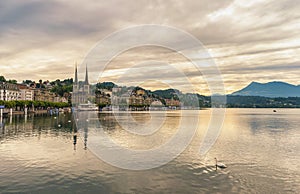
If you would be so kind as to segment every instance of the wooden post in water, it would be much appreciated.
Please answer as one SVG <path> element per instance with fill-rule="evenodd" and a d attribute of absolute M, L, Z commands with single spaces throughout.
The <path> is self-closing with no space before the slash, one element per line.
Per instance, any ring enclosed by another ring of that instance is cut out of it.
<path fill-rule="evenodd" d="M 26 116 L 27 114 L 27 106 L 25 104 L 24 112 Z"/>
<path fill-rule="evenodd" d="M 0 109 L 0 123 L 2 124 L 3 113 L 3 109 Z"/>

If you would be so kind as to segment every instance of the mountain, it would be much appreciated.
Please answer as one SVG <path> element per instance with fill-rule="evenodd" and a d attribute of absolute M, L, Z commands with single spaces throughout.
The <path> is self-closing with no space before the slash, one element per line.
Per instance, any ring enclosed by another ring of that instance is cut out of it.
<path fill-rule="evenodd" d="M 166 99 L 172 99 L 170 98 L 177 99 L 178 99 L 178 95 L 182 94 L 179 90 L 175 89 L 167 89 L 165 90 L 157 90 L 153 92 L 156 95 Z"/>
<path fill-rule="evenodd" d="M 232 95 L 249 96 L 255 96 L 274 97 L 300 97 L 300 85 L 296 86 L 288 83 L 275 81 L 274 82 L 264 83 L 253 82 L 246 87 L 240 90 L 233 93 L 232 94 Z"/>

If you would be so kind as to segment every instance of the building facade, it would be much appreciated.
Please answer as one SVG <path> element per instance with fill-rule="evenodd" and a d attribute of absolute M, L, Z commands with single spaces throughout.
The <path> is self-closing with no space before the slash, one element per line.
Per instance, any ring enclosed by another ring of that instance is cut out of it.
<path fill-rule="evenodd" d="M 90 85 L 88 79 L 88 70 L 86 65 L 85 79 L 83 83 L 80 83 L 78 80 L 78 76 L 77 67 L 76 65 L 75 72 L 75 79 L 73 85 L 72 102 L 73 106 L 78 106 L 79 104 L 83 104 L 88 102 L 91 96 Z"/>
<path fill-rule="evenodd" d="M 20 96 L 20 92 L 16 84 L 7 83 L 3 82 L 1 82 L 0 85 L 0 100 L 6 101 L 17 100 L 18 100 L 19 96 Z"/>
<path fill-rule="evenodd" d="M 95 98 L 96 96 L 95 100 L 96 104 L 104 106 L 105 105 L 110 105 L 111 103 L 111 95 L 109 93 L 105 93 L 105 92 L 101 90 L 97 90 L 95 93 Z"/>
<path fill-rule="evenodd" d="M 37 101 L 41 101 L 54 102 L 55 94 L 46 89 L 40 88 L 36 88 L 34 91 L 34 100 Z"/>
<path fill-rule="evenodd" d="M 20 95 L 18 96 L 18 100 L 24 100 L 33 101 L 34 99 L 34 89 L 26 86 L 27 85 L 19 84 L 17 85 L 20 92 L 19 93 Z"/>

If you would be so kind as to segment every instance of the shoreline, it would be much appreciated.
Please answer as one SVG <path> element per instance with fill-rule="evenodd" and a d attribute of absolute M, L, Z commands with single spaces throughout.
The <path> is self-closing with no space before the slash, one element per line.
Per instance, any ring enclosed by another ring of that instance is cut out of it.
<path fill-rule="evenodd" d="M 225 108 L 221 108 L 224 109 L 300 109 L 300 107 L 258 107 L 254 108 L 246 107 L 229 107 Z M 49 111 L 50 110 L 37 110 L 33 111 L 29 111 L 28 110 L 27 115 L 32 114 L 47 114 L 49 113 L 51 115 Z M 25 115 L 25 111 L 12 111 L 12 115 Z M 3 117 L 11 115 L 9 111 L 5 111 L 4 113 L 3 111 Z M 123 111 L 126 112 L 145 112 L 144 110 L 135 110 L 133 111 Z M 115 111 L 109 110 L 101 111 L 99 110 L 95 112 L 97 112 L 101 113 L 102 112 L 113 112 Z M 210 108 L 206 108 L 196 109 L 199 110 L 208 110 L 212 109 L 211 106 Z M 170 110 L 150 110 L 151 111 L 167 111 L 171 110 L 175 111 L 172 109 L 168 109 Z M 196 110 L 194 109 L 174 109 L 178 111 L 181 110 Z M 59 111 L 59 113 L 65 113 L 69 111 L 67 111 Z M 215 109 L 218 109 L 218 107 L 215 107 Z M 150 111 L 148 109 L 148 111 L 145 111 L 148 112 Z M 55 114 L 57 113 L 53 113 L 53 115 Z M 70 111 L 69 113 L 71 113 Z"/>
<path fill-rule="evenodd" d="M 58 112 L 56 113 L 55 111 L 51 112 L 50 110 L 44 109 L 42 110 L 37 110 L 33 111 L 31 110 L 27 112 L 27 115 L 34 114 L 48 114 L 53 115 L 58 113 L 62 113 L 71 112 L 70 110 L 66 111 L 65 110 L 61 111 L 57 110 Z M 20 111 L 17 111 L 13 110 L 11 114 L 9 109 L 8 111 L 6 110 L 2 112 L 3 116 L 16 115 L 26 115 L 25 111 L 24 110 Z"/>

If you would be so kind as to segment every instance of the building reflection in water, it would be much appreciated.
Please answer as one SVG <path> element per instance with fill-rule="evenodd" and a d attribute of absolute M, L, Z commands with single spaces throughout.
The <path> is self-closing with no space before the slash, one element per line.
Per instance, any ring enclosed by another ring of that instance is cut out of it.
<path fill-rule="evenodd" d="M 87 149 L 87 145 L 88 133 L 88 129 L 87 125 L 84 129 L 84 149 L 86 150 Z"/>
<path fill-rule="evenodd" d="M 76 150 L 77 139 L 77 137 L 78 139 L 77 132 L 80 131 L 84 133 L 81 133 L 81 137 L 83 137 L 84 148 L 86 151 L 88 144 L 88 125 L 89 119 L 88 121 L 89 116 L 87 112 L 75 112 L 73 113 L 74 123 L 73 127 L 74 129 L 74 133 L 73 138 L 74 150 Z"/>
<path fill-rule="evenodd" d="M 100 129 L 112 132 L 117 128 L 117 122 L 113 114 L 114 113 L 104 113 L 98 114 L 98 112 L 91 113 L 91 112 L 76 112 L 73 114 L 64 114 L 62 113 L 57 115 L 43 114 L 14 115 L 9 116 L 0 118 L 0 139 L 4 140 L 13 136 L 24 136 L 22 135 L 31 136 L 36 136 L 40 140 L 43 134 L 48 135 L 59 135 L 63 132 L 67 132 L 70 144 L 72 145 L 74 152 L 78 147 L 79 140 L 82 140 L 83 145 L 83 149 L 87 150 L 88 146 L 88 139 L 90 134 L 95 132 L 94 130 Z"/>
<path fill-rule="evenodd" d="M 66 114 L 62 113 L 59 115 L 52 116 L 48 114 L 41 114 L 15 115 L 11 115 L 0 117 L 0 141 L 4 141 L 7 139 L 13 138 L 15 139 L 19 137 L 28 136 L 37 137 L 39 140 L 43 134 L 48 135 L 52 135 L 57 136 L 65 133 L 69 134 L 71 144 L 74 144 L 74 148 L 75 150 L 78 138 L 77 129 L 71 114 Z"/>
<path fill-rule="evenodd" d="M 77 138 L 77 132 L 76 123 L 74 122 L 74 118 L 73 121 L 71 125 L 71 130 L 73 133 L 73 142 L 74 150 L 76 150 Z"/>
<path fill-rule="evenodd" d="M 77 138 L 77 133 L 74 133 L 73 138 L 74 151 L 75 149 L 76 151 Z"/>
<path fill-rule="evenodd" d="M 5 122 L 3 122 L 3 118 L 4 117 L 0 116 L 0 133 L 1 135 L 0 136 L 4 136 L 5 132 Z"/>

